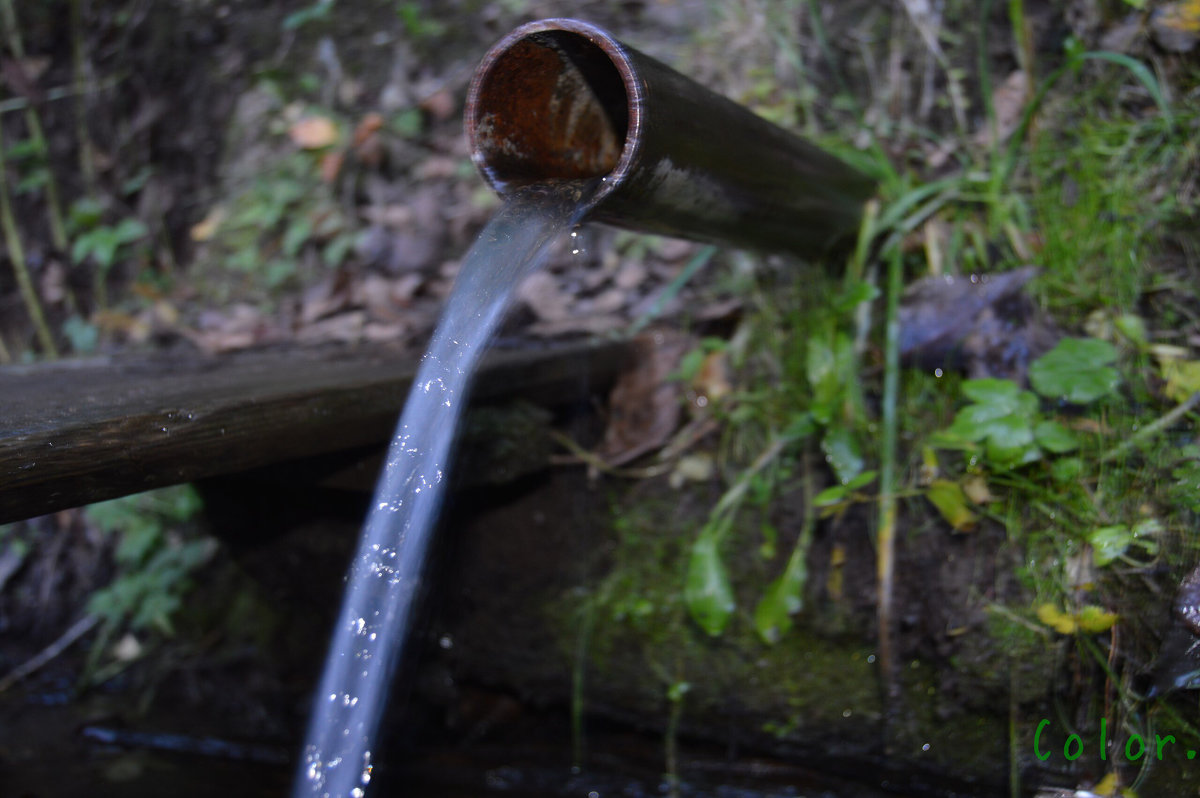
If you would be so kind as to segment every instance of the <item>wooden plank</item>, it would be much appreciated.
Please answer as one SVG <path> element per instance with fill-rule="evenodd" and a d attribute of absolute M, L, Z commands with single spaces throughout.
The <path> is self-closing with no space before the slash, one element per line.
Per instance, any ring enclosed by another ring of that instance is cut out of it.
<path fill-rule="evenodd" d="M 416 366 L 378 351 L 298 352 L 294 351 L 180 360 L 159 356 L 130 361 L 86 361 L 0 368 L 0 524 L 149 489 L 387 441 L 391 436 Z M 625 343 L 583 343 L 535 350 L 493 350 L 485 360 L 472 392 L 475 399 L 521 397 L 544 404 L 560 403 L 609 384 L 630 356 Z"/>

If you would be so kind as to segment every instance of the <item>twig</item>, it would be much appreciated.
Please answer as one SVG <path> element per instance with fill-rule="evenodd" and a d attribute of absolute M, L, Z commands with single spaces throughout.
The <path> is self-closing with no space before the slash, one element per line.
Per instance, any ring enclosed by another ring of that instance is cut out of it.
<path fill-rule="evenodd" d="M 24 97 L 13 97 L 0 102 L 0 116 L 6 114 L 24 110 L 37 105 L 43 105 L 74 97 L 76 92 L 73 87 L 64 87 L 60 86 L 44 90 L 35 103 Z M 124 76 L 115 76 L 107 78 L 96 86 L 96 93 L 106 91 L 119 85 L 124 81 Z"/>
<path fill-rule="evenodd" d="M 17 682 L 25 678 L 38 670 L 60 655 L 75 642 L 90 631 L 99 623 L 100 617 L 96 615 L 86 615 L 74 624 L 55 641 L 36 655 L 14 669 L 0 680 L 0 693 L 4 692 Z"/>
<path fill-rule="evenodd" d="M 650 478 L 665 473 L 673 467 L 674 463 L 668 462 L 640 469 L 622 469 L 610 465 L 598 455 L 585 449 L 568 436 L 552 428 L 549 432 L 553 439 L 570 452 L 576 458 L 576 462 L 581 462 L 601 473 L 627 478 L 638 479 Z"/>
<path fill-rule="evenodd" d="M 45 354 L 49 359 L 57 359 L 58 352 L 42 311 L 41 305 L 33 286 L 18 233 L 10 200 L 7 179 L 7 166 L 4 156 L 4 145 L 2 129 L 0 132 L 0 220 L 20 292 Z"/>
<path fill-rule="evenodd" d="M 1176 423 L 1185 415 L 1200 406 L 1200 391 L 1196 391 L 1183 402 L 1155 421 L 1143 427 L 1124 441 L 1108 451 L 1101 458 L 1101 462 L 1109 462 L 1125 454 L 1129 450 Z"/>

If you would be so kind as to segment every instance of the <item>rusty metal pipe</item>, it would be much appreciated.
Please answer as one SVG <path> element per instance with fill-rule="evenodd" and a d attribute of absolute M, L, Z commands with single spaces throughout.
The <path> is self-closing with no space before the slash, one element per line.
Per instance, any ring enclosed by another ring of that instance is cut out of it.
<path fill-rule="evenodd" d="M 761 249 L 815 255 L 848 236 L 857 229 L 863 204 L 874 192 L 874 182 L 842 161 L 621 42 L 593 24 L 571 19 L 547 19 L 522 25 L 488 51 L 472 78 L 464 120 L 474 161 L 490 185 L 502 196 L 519 185 L 548 180 L 602 180 L 586 218 L 637 230 Z"/>

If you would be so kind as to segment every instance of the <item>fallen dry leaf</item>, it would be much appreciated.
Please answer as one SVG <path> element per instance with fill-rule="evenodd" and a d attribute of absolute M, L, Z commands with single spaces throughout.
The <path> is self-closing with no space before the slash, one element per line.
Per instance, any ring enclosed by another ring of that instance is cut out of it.
<path fill-rule="evenodd" d="M 361 146 L 368 138 L 372 136 L 383 127 L 384 123 L 383 117 L 377 112 L 370 112 L 363 117 L 356 127 L 353 138 L 353 143 L 355 147 Z"/>
<path fill-rule="evenodd" d="M 632 367 L 620 376 L 610 395 L 608 428 L 597 454 L 612 466 L 619 466 L 664 445 L 678 425 L 681 415 L 681 386 L 668 377 L 676 370 L 683 355 L 694 343 L 689 336 L 675 331 L 658 330 L 638 337 L 635 341 L 636 359 Z"/>
<path fill-rule="evenodd" d="M 327 117 L 319 116 L 311 116 L 300 119 L 289 128 L 289 136 L 294 144 L 302 149 L 313 150 L 322 149 L 331 145 L 337 141 L 339 131 L 335 122 Z"/>
<path fill-rule="evenodd" d="M 219 228 L 225 217 L 226 213 L 223 207 L 218 205 L 212 208 L 202 221 L 192 226 L 190 233 L 192 240 L 199 242 L 205 242 L 212 239 Z"/>
<path fill-rule="evenodd" d="M 322 319 L 299 329 L 295 338 L 302 343 L 326 343 L 330 342 L 347 343 L 356 343 L 362 339 L 366 322 L 366 313 L 360 309 Z"/>
<path fill-rule="evenodd" d="M 440 89 L 419 102 L 418 107 L 427 113 L 436 121 L 444 121 L 455 115 L 457 109 L 457 105 L 451 92 L 446 89 Z"/>
<path fill-rule="evenodd" d="M 999 142 L 1004 142 L 1013 134 L 1022 119 L 1028 99 L 1029 81 L 1027 74 L 1021 70 L 1016 70 L 1008 75 L 1002 84 L 993 91 L 993 101 L 995 125 L 994 130 L 990 124 L 986 124 L 976 132 L 973 138 L 974 143 L 982 148 L 988 148 Z"/>
<path fill-rule="evenodd" d="M 352 295 L 350 281 L 346 273 L 340 271 L 306 289 L 301 301 L 299 320 L 301 325 L 310 325 L 321 319 L 335 314 L 350 307 L 352 303 Z"/>
<path fill-rule="evenodd" d="M 339 175 L 344 164 L 345 157 L 345 153 L 341 151 L 332 151 L 324 154 L 321 158 L 319 169 L 320 175 L 323 182 L 330 184 L 334 183 Z"/>
<path fill-rule="evenodd" d="M 1150 26 L 1159 44 L 1166 49 L 1176 52 L 1187 52 L 1194 48 L 1200 36 L 1200 0 L 1182 0 L 1182 2 L 1169 3 L 1156 10 L 1151 19 Z"/>
<path fill-rule="evenodd" d="M 727 351 L 723 350 L 717 350 L 709 353 L 704 359 L 692 382 L 691 388 L 700 396 L 705 397 L 704 405 L 718 401 L 723 397 L 730 393 L 732 389 Z"/>

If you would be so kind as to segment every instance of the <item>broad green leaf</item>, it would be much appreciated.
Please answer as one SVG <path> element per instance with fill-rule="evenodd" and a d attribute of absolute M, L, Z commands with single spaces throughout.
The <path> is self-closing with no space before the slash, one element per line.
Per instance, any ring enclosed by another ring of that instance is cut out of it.
<path fill-rule="evenodd" d="M 1093 549 L 1093 561 L 1098 566 L 1103 567 L 1124 554 L 1135 538 L 1127 526 L 1123 525 L 1112 525 L 1099 528 L 1091 532 L 1087 538 Z"/>
<path fill-rule="evenodd" d="M 725 629 L 735 608 L 734 596 L 727 571 L 719 553 L 717 536 L 703 532 L 693 545 L 685 582 L 684 598 L 690 614 L 699 626 L 711 636 L 719 636 Z"/>
<path fill-rule="evenodd" d="M 963 382 L 963 392 L 976 403 L 959 410 L 952 424 L 945 432 L 949 442 L 955 439 L 984 443 L 987 457 L 995 466 L 1010 467 L 1033 461 L 1040 456 L 1034 442 L 1032 422 L 1037 410 L 1037 398 L 1031 392 L 1022 390 L 1012 381 L 989 378 Z"/>
<path fill-rule="evenodd" d="M 790 556 L 783 574 L 769 584 L 765 594 L 756 607 L 754 614 L 755 628 L 761 639 L 768 644 L 775 644 L 792 626 L 791 617 L 803 608 L 803 593 L 807 580 L 806 551 L 797 545 Z"/>
<path fill-rule="evenodd" d="M 113 235 L 116 241 L 121 244 L 130 243 L 142 238 L 147 235 L 148 231 L 144 223 L 137 219 L 133 218 L 126 218 L 119 223 L 113 230 Z"/>
<path fill-rule="evenodd" d="M 1083 470 L 1083 463 L 1078 457 L 1071 457 L 1069 458 L 1061 458 L 1054 460 L 1050 467 L 1051 478 L 1058 482 L 1068 482 L 1078 478 Z"/>
<path fill-rule="evenodd" d="M 1110 365 L 1117 360 L 1117 352 L 1111 343 L 1097 339 L 1064 338 L 1056 347 L 1032 363 L 1029 371 L 1030 381 L 1036 391 L 1043 396 L 1055 400 L 1063 400 L 1076 404 L 1086 404 L 1114 393 L 1120 381 L 1118 371 Z"/>
<path fill-rule="evenodd" d="M 1037 443 L 1044 449 L 1056 454 L 1060 454 L 1072 451 L 1078 448 L 1079 444 L 1074 434 L 1066 427 L 1054 420 L 1043 420 L 1034 427 L 1034 436 Z"/>
<path fill-rule="evenodd" d="M 964 395 L 975 402 L 982 404 L 1008 408 L 1014 411 L 1019 405 L 1019 397 L 1023 393 L 1017 384 L 1011 380 L 995 378 L 966 379 L 960 387 Z"/>
<path fill-rule="evenodd" d="M 841 426 L 829 428 L 820 444 L 826 460 L 834 470 L 835 475 L 840 483 L 847 484 L 861 474 L 864 462 L 857 440 L 850 430 Z"/>
<path fill-rule="evenodd" d="M 933 480 L 926 490 L 926 497 L 934 505 L 945 520 L 957 531 L 968 531 L 974 528 L 978 520 L 976 514 L 969 508 L 966 496 L 961 486 L 956 482 L 943 479 Z"/>

